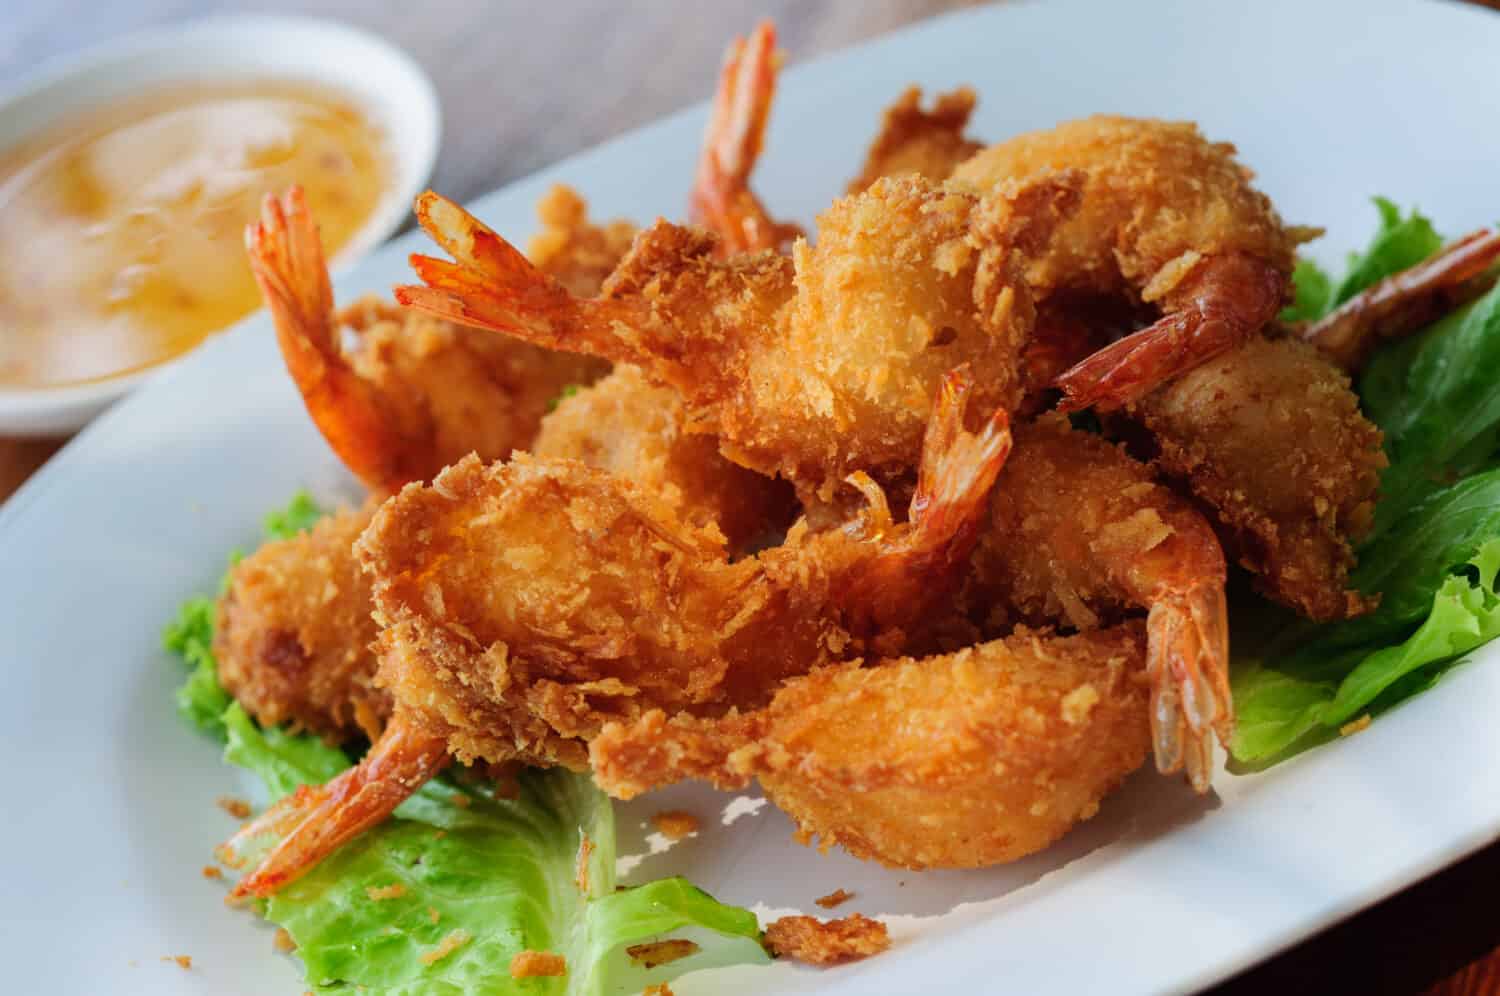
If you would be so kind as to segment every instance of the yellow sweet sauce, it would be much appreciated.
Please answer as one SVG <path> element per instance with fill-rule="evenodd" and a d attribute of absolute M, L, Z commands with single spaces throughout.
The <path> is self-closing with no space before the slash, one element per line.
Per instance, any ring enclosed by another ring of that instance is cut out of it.
<path fill-rule="evenodd" d="M 108 378 L 163 362 L 253 311 L 261 302 L 246 260 L 242 232 L 257 215 L 261 195 L 301 183 L 330 257 L 364 226 L 390 185 L 392 170 L 384 135 L 351 102 L 334 93 L 301 85 L 263 82 L 175 89 L 120 102 L 96 114 L 66 122 L 0 157 L 0 388 L 48 387 Z"/>

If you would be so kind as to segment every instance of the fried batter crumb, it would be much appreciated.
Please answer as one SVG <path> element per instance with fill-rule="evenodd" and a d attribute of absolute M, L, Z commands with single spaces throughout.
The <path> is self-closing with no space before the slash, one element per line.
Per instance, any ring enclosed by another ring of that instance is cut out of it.
<path fill-rule="evenodd" d="M 434 907 L 428 907 L 428 917 L 431 923 L 435 924 L 439 922 L 440 918 L 440 912 Z"/>
<path fill-rule="evenodd" d="M 1340 727 L 1339 732 L 1341 736 L 1345 737 L 1350 736 L 1363 730 L 1369 727 L 1372 722 L 1372 718 L 1371 714 L 1367 713 L 1347 723 Z"/>
<path fill-rule="evenodd" d="M 191 956 L 185 955 L 177 955 L 173 956 L 163 956 L 161 960 L 165 962 L 171 962 L 176 964 L 183 970 L 191 970 L 192 966 L 192 960 Z"/>
<path fill-rule="evenodd" d="M 472 801 L 468 795 L 461 793 L 455 793 L 450 800 L 453 804 L 463 809 L 467 809 L 472 805 Z"/>
<path fill-rule="evenodd" d="M 524 950 L 514 956 L 510 964 L 509 973 L 514 980 L 533 977 L 560 977 L 566 975 L 566 961 L 562 955 L 544 951 Z"/>
<path fill-rule="evenodd" d="M 221 796 L 216 800 L 216 804 L 229 815 L 240 820 L 248 819 L 252 814 L 252 807 L 247 801 L 229 796 Z"/>
<path fill-rule="evenodd" d="M 765 930 L 765 944 L 774 955 L 817 966 L 829 966 L 853 962 L 887 950 L 891 944 L 886 925 L 858 913 L 844 918 L 822 921 L 810 916 L 785 916 L 771 923 Z"/>
<path fill-rule="evenodd" d="M 469 941 L 471 936 L 465 929 L 455 929 L 444 936 L 436 947 L 420 956 L 420 961 L 425 965 L 432 965 L 451 954 Z"/>
<path fill-rule="evenodd" d="M 296 949 L 296 944 L 289 932 L 283 928 L 278 928 L 273 937 L 273 946 L 276 951 L 282 953 L 290 953 Z"/>
<path fill-rule="evenodd" d="M 380 901 L 403 897 L 406 893 L 406 888 L 402 883 L 398 882 L 387 886 L 379 887 L 367 887 L 365 891 L 368 898 L 373 901 Z"/>
<path fill-rule="evenodd" d="M 842 888 L 838 888 L 832 892 L 814 900 L 817 905 L 826 909 L 832 909 L 853 898 L 855 894 Z"/>
<path fill-rule="evenodd" d="M 648 970 L 676 961 L 696 953 L 701 949 L 697 943 L 686 939 L 669 939 L 660 942 L 640 944 L 627 947 L 626 952 L 632 962 Z"/>
<path fill-rule="evenodd" d="M 671 840 L 678 840 L 697 832 L 700 827 L 700 822 L 696 816 L 688 812 L 680 810 L 669 810 L 656 813 L 652 818 L 652 822 L 658 831 Z"/>
<path fill-rule="evenodd" d="M 575 882 L 579 892 L 588 895 L 590 887 L 589 863 L 596 846 L 585 832 L 581 837 L 581 841 L 577 855 Z"/>
<path fill-rule="evenodd" d="M 219 880 L 223 878 L 223 873 L 221 869 L 213 865 L 204 865 L 201 870 L 201 874 L 204 879 Z"/>
<path fill-rule="evenodd" d="M 643 992 L 641 996 L 674 996 L 673 992 L 665 982 L 648 986 Z"/>

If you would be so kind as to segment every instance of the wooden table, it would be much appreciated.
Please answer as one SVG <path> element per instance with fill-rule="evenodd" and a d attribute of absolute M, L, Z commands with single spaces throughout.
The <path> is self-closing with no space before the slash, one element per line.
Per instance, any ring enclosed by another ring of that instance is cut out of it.
<path fill-rule="evenodd" d="M 272 2 L 256 7 L 343 19 L 399 41 L 420 62 L 438 85 L 445 116 L 445 138 L 433 186 L 458 200 L 469 199 L 708 95 L 726 38 L 746 30 L 762 15 L 776 19 L 784 46 L 798 62 L 935 13 L 970 5 L 969 0 L 878 0 L 856 3 L 762 0 L 754 10 L 729 14 L 715 4 L 583 2 L 546 4 L 508 0 L 424 0 L 415 4 L 370 4 L 357 0 L 315 0 L 299 4 Z M 1499 844 L 1215 989 L 1224 994 L 1317 992 L 1418 993 L 1473 996 L 1500 992 L 1500 919 L 1492 911 L 1491 897 L 1500 880 Z M 136 29 L 239 8 L 223 0 L 141 0 L 105 5 L 89 0 L 56 0 L 48 4 L 10 5 L 0 39 L 0 85 L 12 81 L 45 59 Z M 0 440 L 0 499 L 50 455 L 57 444 Z M 508 101 L 497 95 L 525 93 L 525 100 Z"/>

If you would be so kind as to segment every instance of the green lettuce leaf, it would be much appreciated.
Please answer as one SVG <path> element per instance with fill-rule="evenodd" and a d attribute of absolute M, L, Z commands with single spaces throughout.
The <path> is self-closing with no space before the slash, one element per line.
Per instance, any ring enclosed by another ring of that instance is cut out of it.
<path fill-rule="evenodd" d="M 499 798 L 489 786 L 461 777 L 435 779 L 400 807 L 392 818 L 347 845 L 257 908 L 293 938 L 309 984 L 318 992 L 420 995 L 474 993 L 580 996 L 637 992 L 695 970 L 768 961 L 754 913 L 722 904 L 680 877 L 617 890 L 614 817 L 610 800 L 585 776 L 556 770 L 522 773 L 515 798 Z M 191 599 L 164 632 L 164 644 L 193 668 L 177 696 L 183 716 L 225 741 L 224 760 L 258 775 L 273 801 L 306 784 L 323 783 L 351 765 L 350 757 L 316 738 L 258 726 L 218 683 L 212 651 L 213 600 Z M 561 953 L 569 969 L 565 978 L 510 979 L 512 957 L 525 949 Z M 321 513 L 306 495 L 298 495 L 287 509 L 266 518 L 268 539 L 283 539 L 309 527 Z M 691 941 L 698 947 L 682 958 L 648 968 L 631 957 L 629 948 L 668 939 Z M 578 873 L 581 851 L 587 871 L 585 891 Z M 275 839 L 258 841 L 264 853 Z"/>
<path fill-rule="evenodd" d="M 1322 317 L 1329 311 L 1333 293 L 1332 279 L 1315 261 L 1300 258 L 1296 263 L 1293 275 L 1293 283 L 1295 295 L 1293 304 L 1282 311 L 1279 317 L 1281 321 L 1289 323 L 1312 321 Z"/>
<path fill-rule="evenodd" d="M 1428 219 L 1414 209 L 1404 218 L 1395 204 L 1384 198 L 1376 197 L 1374 201 L 1380 216 L 1380 227 L 1368 250 L 1350 255 L 1346 273 L 1327 299 L 1326 310 L 1331 311 L 1359 292 L 1385 278 L 1419 263 L 1436 253 L 1443 246 L 1443 241 Z"/>

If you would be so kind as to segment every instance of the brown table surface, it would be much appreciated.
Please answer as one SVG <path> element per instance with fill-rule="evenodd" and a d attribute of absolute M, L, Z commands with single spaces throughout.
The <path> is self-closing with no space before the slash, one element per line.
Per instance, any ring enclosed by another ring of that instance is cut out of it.
<path fill-rule="evenodd" d="M 783 45 L 797 62 L 946 10 L 972 5 L 966 0 L 876 0 L 862 3 L 764 0 L 749 11 L 699 3 L 626 4 L 603 0 L 548 4 L 477 0 L 424 0 L 415 4 L 370 4 L 356 0 L 257 3 L 255 10 L 305 13 L 345 20 L 399 41 L 436 81 L 444 111 L 444 140 L 432 186 L 459 200 L 467 200 L 706 96 L 727 37 L 745 31 L 762 15 L 776 19 Z M 1500 922 L 1491 899 L 1500 880 L 1500 843 L 1213 989 L 1220 994 L 1330 992 L 1429 993 L 1450 996 L 1500 993 Z M 222 0 L 136 0 L 105 5 L 89 0 L 10 6 L 0 38 L 0 88 L 49 58 L 144 27 L 245 8 Z M 0 500 L 48 458 L 59 443 L 0 439 Z M 496 100 L 504 93 L 526 93 L 526 101 Z"/>

